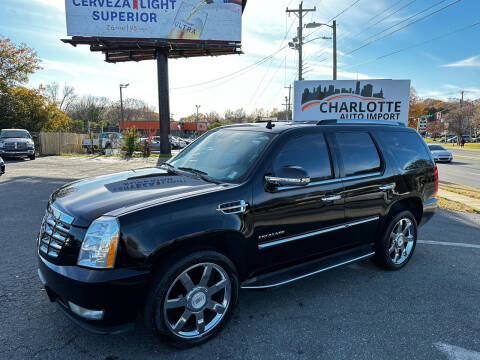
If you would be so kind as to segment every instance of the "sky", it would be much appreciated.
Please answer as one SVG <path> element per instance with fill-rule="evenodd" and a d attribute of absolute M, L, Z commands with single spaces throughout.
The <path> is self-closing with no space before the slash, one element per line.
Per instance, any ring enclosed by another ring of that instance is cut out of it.
<path fill-rule="evenodd" d="M 317 9 L 304 17 L 304 22 L 324 23 L 336 18 L 338 29 L 338 79 L 409 79 L 421 97 L 458 98 L 463 89 L 466 99 L 480 98 L 480 0 L 305 0 L 303 6 Z M 221 115 L 227 109 L 244 108 L 248 113 L 257 108 L 282 108 L 288 91 L 285 87 L 293 83 L 298 75 L 298 53 L 285 45 L 296 35 L 298 20 L 293 14 L 288 16 L 285 10 L 298 8 L 299 0 L 249 0 L 243 16 L 242 33 L 242 55 L 169 60 L 170 108 L 174 119 L 196 112 L 195 105 L 201 105 L 200 112 L 218 111 Z M 28 86 L 35 87 L 53 82 L 74 87 L 78 95 L 106 96 L 114 101 L 119 100 L 119 83 L 131 84 L 124 92 L 124 97 L 139 98 L 158 108 L 156 61 L 115 64 L 106 63 L 102 54 L 90 52 L 88 46 L 73 47 L 59 40 L 67 37 L 64 0 L 0 0 L 0 33 L 17 43 L 23 43 L 37 51 L 43 69 L 31 76 Z M 332 41 L 317 37 L 331 37 L 331 29 L 324 26 L 305 32 L 304 62 L 305 80 L 328 80 L 332 78 Z M 239 73 L 237 72 L 275 53 L 260 64 Z"/>

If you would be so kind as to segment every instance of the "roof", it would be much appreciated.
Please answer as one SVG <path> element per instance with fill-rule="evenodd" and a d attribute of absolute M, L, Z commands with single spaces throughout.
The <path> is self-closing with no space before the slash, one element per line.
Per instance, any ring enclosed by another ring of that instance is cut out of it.
<path fill-rule="evenodd" d="M 272 122 L 273 127 L 270 129 L 267 127 L 268 123 L 263 122 L 251 123 L 235 124 L 223 126 L 221 128 L 244 130 L 264 131 L 274 133 L 281 133 L 293 129 L 310 127 L 315 128 L 327 126 L 343 127 L 344 126 L 354 126 L 370 127 L 372 126 L 390 129 L 394 128 L 399 129 L 406 129 L 405 125 L 392 121 L 367 121 L 363 122 L 358 120 L 337 120 L 334 119 L 330 120 L 317 121 L 305 122 Z"/>
<path fill-rule="evenodd" d="M 28 130 L 24 129 L 0 129 L 2 131 L 21 131 L 28 132 Z"/>

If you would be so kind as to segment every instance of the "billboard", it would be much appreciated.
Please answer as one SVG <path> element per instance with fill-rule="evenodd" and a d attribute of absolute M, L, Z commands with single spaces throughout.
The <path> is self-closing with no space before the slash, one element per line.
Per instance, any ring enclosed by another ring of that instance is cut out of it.
<path fill-rule="evenodd" d="M 296 81 L 294 85 L 294 121 L 311 121 L 331 119 L 385 120 L 390 120 L 408 124 L 410 80 L 316 80 L 314 81 Z"/>
<path fill-rule="evenodd" d="M 161 39 L 231 41 L 241 41 L 242 0 L 65 0 L 66 10 L 67 34 L 71 36 Z"/>

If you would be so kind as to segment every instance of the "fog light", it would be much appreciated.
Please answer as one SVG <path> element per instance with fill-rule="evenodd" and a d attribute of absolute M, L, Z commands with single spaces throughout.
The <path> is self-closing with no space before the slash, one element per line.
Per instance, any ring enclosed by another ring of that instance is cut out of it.
<path fill-rule="evenodd" d="M 102 320 L 104 315 L 104 311 L 102 310 L 92 310 L 84 308 L 69 301 L 68 303 L 71 310 L 73 312 L 81 317 L 82 317 L 89 320 Z"/>

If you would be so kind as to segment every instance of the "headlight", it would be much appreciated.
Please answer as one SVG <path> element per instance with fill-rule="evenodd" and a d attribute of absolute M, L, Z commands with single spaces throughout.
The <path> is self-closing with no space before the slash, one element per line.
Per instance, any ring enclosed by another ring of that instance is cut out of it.
<path fill-rule="evenodd" d="M 92 223 L 88 229 L 80 251 L 77 263 L 78 265 L 93 268 L 101 268 L 99 269 L 113 268 L 117 250 L 120 231 L 118 220 L 115 218 L 103 216 L 99 218 Z"/>
<path fill-rule="evenodd" d="M 4 144 L 6 143 L 0 141 L 0 148 L 4 148 Z"/>
<path fill-rule="evenodd" d="M 34 143 L 27 143 L 28 150 L 29 149 L 34 149 Z"/>

